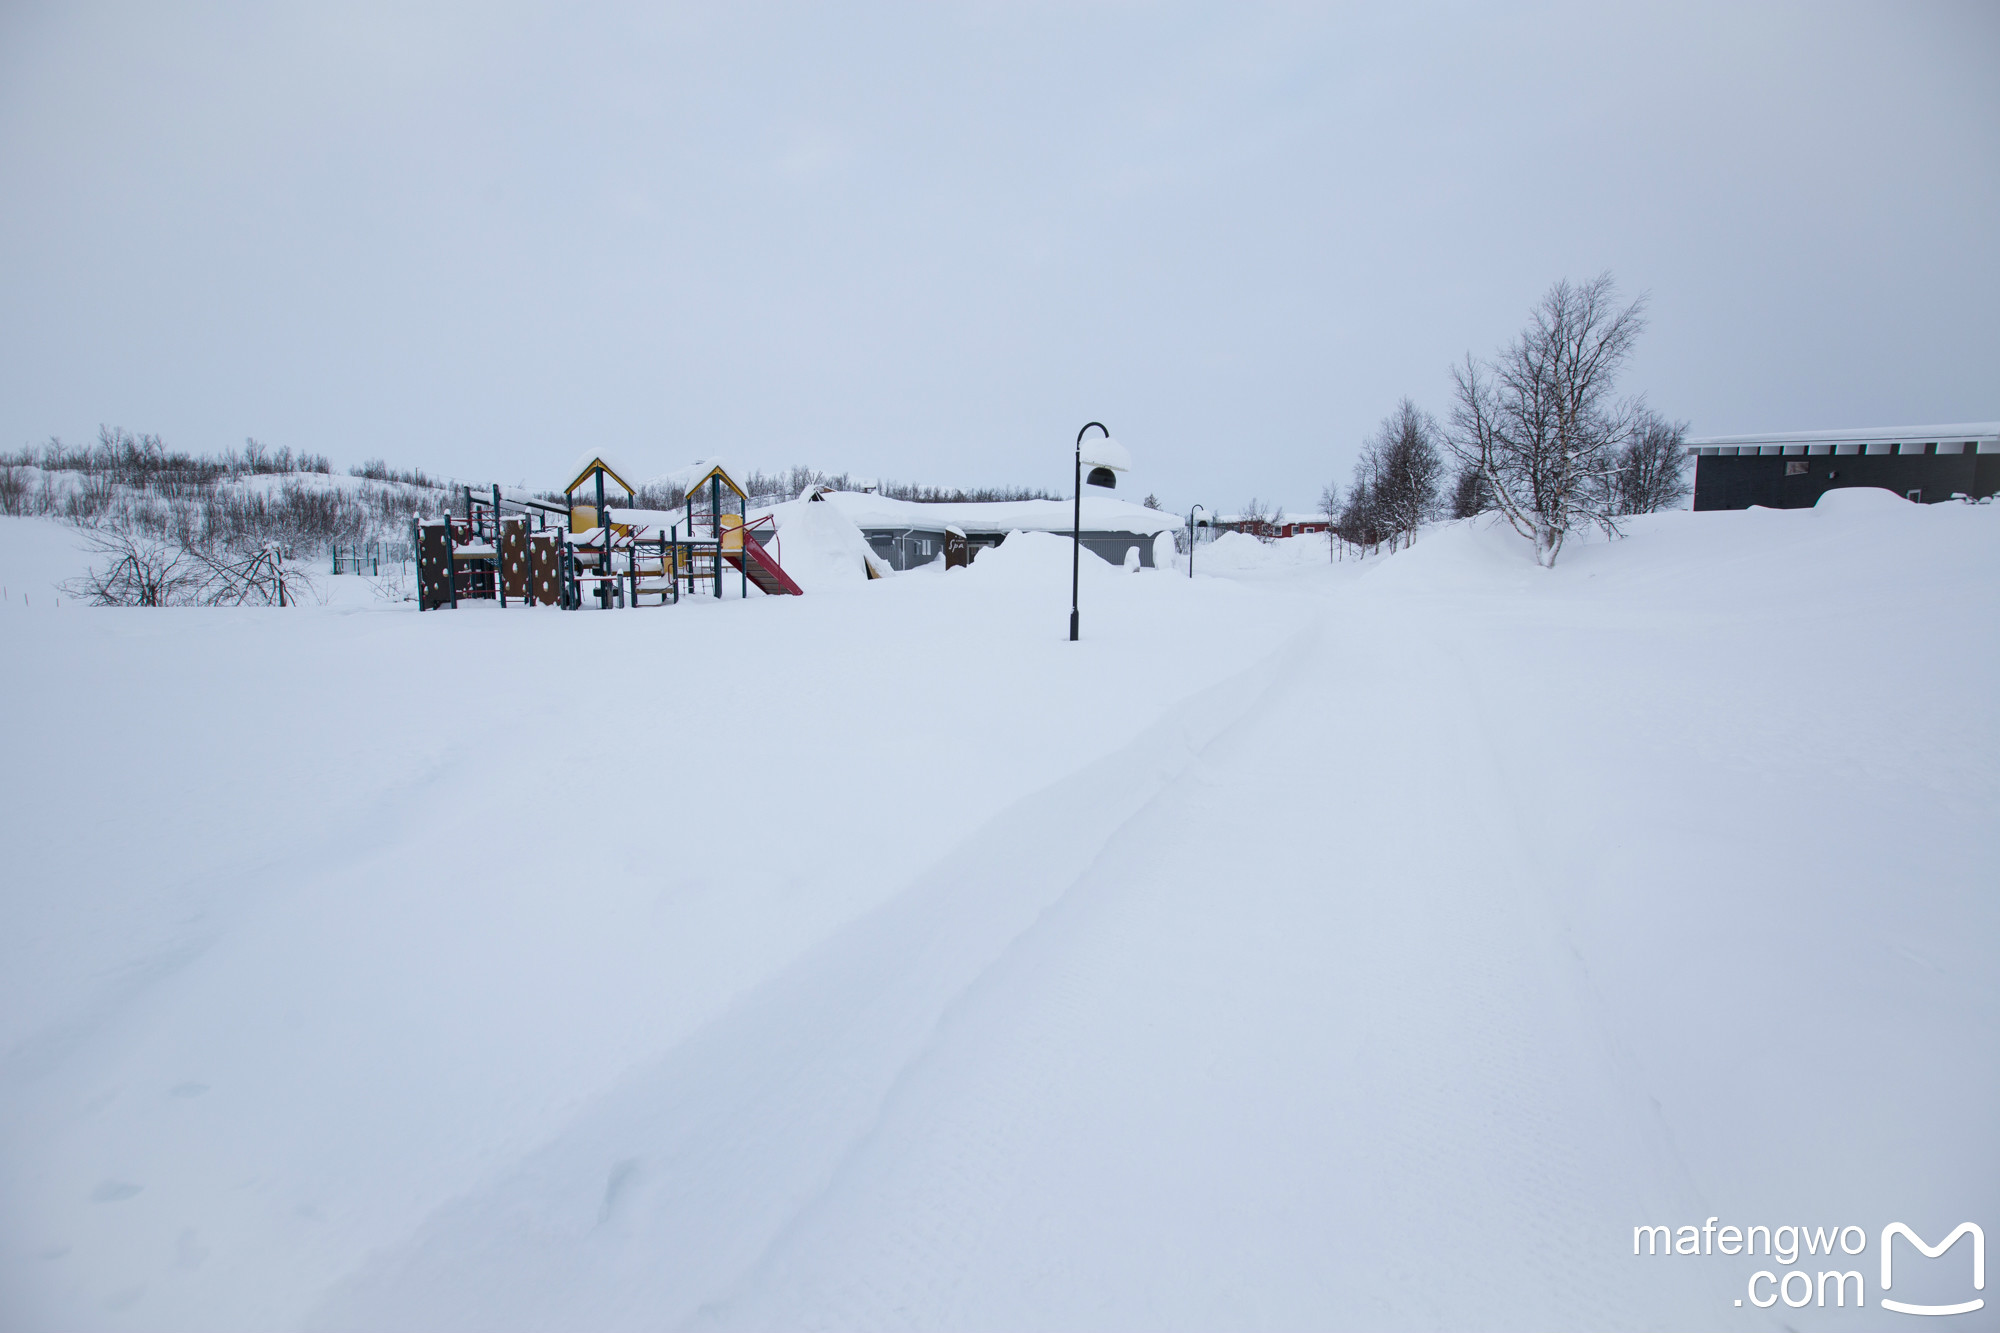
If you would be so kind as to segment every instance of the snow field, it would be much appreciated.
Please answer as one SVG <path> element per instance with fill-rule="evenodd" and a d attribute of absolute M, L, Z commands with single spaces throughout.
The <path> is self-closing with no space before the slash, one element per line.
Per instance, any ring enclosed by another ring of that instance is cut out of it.
<path fill-rule="evenodd" d="M 1020 537 L 974 562 L 811 595 L 619 614 L 5 610 L 20 753 L 5 794 L 22 873 L 0 941 L 0 1290 L 21 1327 L 1776 1327 L 1771 1315 L 1732 1306 L 1753 1263 L 1632 1259 L 1633 1225 L 1694 1220 L 1909 1223 L 1934 1236 L 2000 1195 L 2000 1078 L 1982 1053 L 2000 1016 L 1993 861 L 1997 511 L 1845 492 L 1813 511 L 1658 515 L 1539 572 L 1519 539 L 1484 525 L 1447 525 L 1388 559 L 1188 578 L 1084 563 L 1083 644 L 1066 644 L 1067 544 Z M 1793 1328 L 1846 1327 L 1844 1311 L 1779 1310 Z"/>
<path fill-rule="evenodd" d="M 625 1072 L 659 1058 L 845 923 L 881 904 L 1003 808 L 1139 736 L 1180 699 L 1249 668 L 1295 627 L 1276 601 L 1227 586 L 1122 574 L 1100 563 L 1085 578 L 1087 643 L 1066 644 L 1067 597 L 971 571 L 883 580 L 840 593 L 611 613 L 308 607 L 286 620 L 192 610 L 10 609 L 10 682 L 48 704 L 16 719 L 14 742 L 37 763 L 9 771 L 4 802 L 22 854 L 0 970 L 0 1193 L 7 1291 L 27 1293 L 29 1322 L 246 1327 L 296 1322 L 322 1286 L 565 1121 Z M 1167 605 L 1191 605 L 1218 632 L 1191 642 Z"/>

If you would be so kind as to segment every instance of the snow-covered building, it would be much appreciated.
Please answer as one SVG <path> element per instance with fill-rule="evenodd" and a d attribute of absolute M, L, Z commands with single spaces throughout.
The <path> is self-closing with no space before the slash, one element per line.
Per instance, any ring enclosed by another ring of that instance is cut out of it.
<path fill-rule="evenodd" d="M 898 571 L 924 565 L 943 557 L 948 536 L 962 535 L 972 558 L 983 548 L 997 545 L 1012 531 L 1071 534 L 1074 517 L 1072 500 L 1035 500 L 983 503 L 922 503 L 897 500 L 876 494 L 827 491 L 820 498 L 838 507 L 861 531 L 874 553 Z M 1081 510 L 1081 541 L 1085 548 L 1113 564 L 1124 565 L 1136 550 L 1139 565 L 1151 568 L 1164 557 L 1157 548 L 1164 538 L 1170 554 L 1172 534 L 1183 525 L 1179 516 L 1107 497 L 1085 495 Z"/>
<path fill-rule="evenodd" d="M 1846 487 L 1880 487 L 1917 502 L 1932 503 L 1962 496 L 1981 498 L 2000 492 L 2000 421 L 1755 435 L 1717 436 L 1686 440 L 1686 448 L 1696 462 L 1693 509 L 1811 508 L 1825 491 Z"/>

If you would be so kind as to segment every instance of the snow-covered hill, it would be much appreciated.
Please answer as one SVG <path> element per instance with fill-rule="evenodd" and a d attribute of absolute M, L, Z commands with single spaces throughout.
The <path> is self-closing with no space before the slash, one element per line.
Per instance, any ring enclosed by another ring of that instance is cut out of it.
<path fill-rule="evenodd" d="M 8 1327 L 1538 1327 L 1846 1327 L 1847 1310 L 1735 1307 L 1761 1258 L 1634 1258 L 1635 1224 L 1862 1225 L 1871 1309 L 1877 1229 L 1902 1219 L 1934 1239 L 2000 1197 L 1996 868 L 1999 507 L 1929 506 L 1849 491 L 1813 511 L 1657 515 L 1542 572 L 1510 533 L 1459 523 L 1367 563 L 1241 559 L 1193 578 L 1084 562 L 1082 643 L 1066 643 L 1069 547 L 1027 534 L 975 562 L 778 598 L 621 613 L 411 612 L 383 602 L 253 611 L 0 606 L 8 646 L 10 886 L 0 901 L 0 1296 Z M 0 558 L 44 542 L 1 519 Z"/>

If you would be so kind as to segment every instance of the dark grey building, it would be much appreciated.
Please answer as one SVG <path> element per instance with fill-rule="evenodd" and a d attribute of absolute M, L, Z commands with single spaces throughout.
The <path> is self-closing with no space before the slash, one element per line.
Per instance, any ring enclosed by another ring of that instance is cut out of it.
<path fill-rule="evenodd" d="M 1810 508 L 1826 491 L 1843 487 L 1878 487 L 1926 504 L 1959 497 L 1984 498 L 2000 492 L 2000 422 L 1690 439 L 1686 446 L 1696 462 L 1693 509 Z"/>

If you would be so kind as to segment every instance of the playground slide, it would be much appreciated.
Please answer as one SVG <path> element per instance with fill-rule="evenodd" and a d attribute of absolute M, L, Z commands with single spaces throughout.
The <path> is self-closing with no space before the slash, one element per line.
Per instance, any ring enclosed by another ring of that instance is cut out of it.
<path fill-rule="evenodd" d="M 782 568 L 766 548 L 744 530 L 741 534 L 741 550 L 725 548 L 722 556 L 731 566 L 743 571 L 752 582 L 768 595 L 802 595 L 802 590 Z"/>

